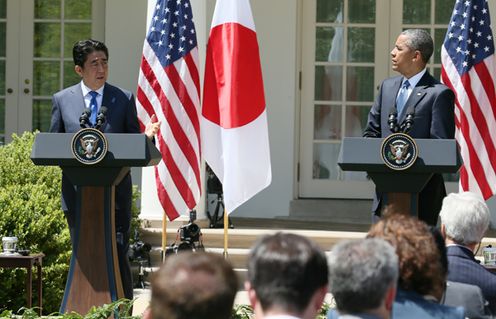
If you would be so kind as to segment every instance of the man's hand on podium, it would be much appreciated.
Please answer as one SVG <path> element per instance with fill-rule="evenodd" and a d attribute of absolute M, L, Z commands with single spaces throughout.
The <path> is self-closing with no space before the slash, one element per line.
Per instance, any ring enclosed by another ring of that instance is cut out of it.
<path fill-rule="evenodd" d="M 144 132 L 147 137 L 151 139 L 157 134 L 159 129 L 160 129 L 161 121 L 158 121 L 158 120 L 155 114 L 153 114 L 151 118 L 149 123 L 146 125 L 145 132 Z"/>

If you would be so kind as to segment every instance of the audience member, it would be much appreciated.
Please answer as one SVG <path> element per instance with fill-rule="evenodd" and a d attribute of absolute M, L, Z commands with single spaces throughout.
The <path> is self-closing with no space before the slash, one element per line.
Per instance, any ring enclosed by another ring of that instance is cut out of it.
<path fill-rule="evenodd" d="M 331 309 L 328 318 L 349 319 L 353 318 L 374 319 L 390 319 L 396 292 L 396 288 L 398 277 L 398 258 L 393 247 L 387 242 L 378 238 L 371 238 L 359 240 L 342 242 L 333 247 L 329 261 L 330 291 L 334 297 L 339 315 L 335 314 Z"/>
<path fill-rule="evenodd" d="M 441 224 L 441 231 L 445 239 L 447 247 L 448 265 L 448 279 L 452 281 L 465 283 L 475 285 L 480 287 L 485 297 L 489 302 L 490 308 L 493 313 L 496 313 L 496 276 L 487 270 L 476 260 L 474 256 L 483 237 L 489 226 L 490 215 L 488 207 L 481 197 L 473 193 L 467 192 L 461 193 L 451 193 L 444 199 L 440 214 Z"/>
<path fill-rule="evenodd" d="M 251 250 L 248 261 L 248 279 L 245 285 L 251 305 L 254 310 L 255 318 L 302 319 L 314 319 L 321 308 L 327 291 L 328 279 L 328 268 L 325 254 L 315 243 L 300 235 L 285 233 L 277 233 L 273 235 L 265 236 L 258 241 Z"/>
<path fill-rule="evenodd" d="M 145 319 L 227 319 L 231 318 L 234 300 L 238 287 L 237 277 L 231 266 L 222 256 L 203 252 L 194 253 L 189 251 L 168 256 L 159 271 L 154 273 L 151 283 L 151 311 L 147 311 Z"/>
<path fill-rule="evenodd" d="M 409 318 L 416 319 L 421 318 L 425 319 L 432 318 L 464 318 L 463 308 L 459 307 L 455 308 L 439 304 L 444 292 L 446 278 L 442 268 L 440 257 L 433 238 L 426 224 L 414 218 L 404 215 L 393 215 L 379 221 L 371 227 L 368 237 L 383 238 L 394 246 L 399 259 L 399 275 L 397 295 L 393 308 L 393 318 Z"/>
<path fill-rule="evenodd" d="M 489 304 L 485 299 L 481 290 L 478 286 L 457 282 L 447 280 L 445 291 L 440 303 L 445 305 L 454 306 L 462 306 L 465 310 L 465 314 L 467 318 L 489 318 L 491 313 L 489 309 Z M 429 228 L 433 236 L 440 255 L 440 260 L 442 265 L 442 269 L 446 278 L 448 271 L 448 265 L 447 250 L 445 245 L 445 241 L 439 229 L 431 225 Z"/>

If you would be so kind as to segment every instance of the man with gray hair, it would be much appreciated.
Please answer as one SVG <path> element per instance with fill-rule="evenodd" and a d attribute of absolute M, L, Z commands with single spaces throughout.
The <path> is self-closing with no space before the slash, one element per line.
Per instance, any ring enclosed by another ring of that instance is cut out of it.
<path fill-rule="evenodd" d="M 387 241 L 377 238 L 368 238 L 359 240 L 345 241 L 338 244 L 332 249 L 329 264 L 330 291 L 334 297 L 339 315 L 331 311 L 328 318 L 350 319 L 354 318 L 373 319 L 386 319 L 391 318 L 393 304 L 395 299 L 399 268 L 398 263 L 398 258 L 393 247 Z"/>
<path fill-rule="evenodd" d="M 489 305 L 492 312 L 496 314 L 496 275 L 490 272 L 486 269 L 475 259 L 474 254 L 480 245 L 480 243 L 489 226 L 490 214 L 488 207 L 482 198 L 476 194 L 469 192 L 451 193 L 443 200 L 443 205 L 440 213 L 441 225 L 441 232 L 446 240 L 448 261 L 448 280 L 456 282 L 460 282 L 475 285 L 480 287 Z"/>

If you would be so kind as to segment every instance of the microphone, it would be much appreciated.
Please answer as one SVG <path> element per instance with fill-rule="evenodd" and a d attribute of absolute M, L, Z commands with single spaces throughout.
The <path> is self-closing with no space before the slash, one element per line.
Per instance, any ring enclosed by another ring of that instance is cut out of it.
<path fill-rule="evenodd" d="M 397 112 L 395 108 L 391 108 L 391 110 L 388 117 L 388 122 L 387 122 L 392 133 L 397 133 L 399 130 L 397 120 Z"/>
<path fill-rule="evenodd" d="M 91 114 L 91 112 L 89 108 L 85 108 L 85 109 L 81 115 L 79 119 L 80 125 L 82 128 L 86 128 L 89 124 L 89 118 Z"/>
<path fill-rule="evenodd" d="M 105 123 L 106 119 L 107 108 L 105 106 L 101 106 L 96 119 L 95 129 L 100 129 L 103 124 Z"/>
<path fill-rule="evenodd" d="M 405 120 L 402 126 L 402 129 L 403 133 L 408 133 L 411 129 L 414 123 L 414 114 L 410 113 L 408 113 L 405 118 Z"/>

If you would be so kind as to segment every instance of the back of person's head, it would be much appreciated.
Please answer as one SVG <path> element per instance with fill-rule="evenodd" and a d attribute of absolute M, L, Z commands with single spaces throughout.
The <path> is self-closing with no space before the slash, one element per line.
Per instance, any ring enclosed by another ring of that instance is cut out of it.
<path fill-rule="evenodd" d="M 418 219 L 403 215 L 393 215 L 381 220 L 372 226 L 368 233 L 368 237 L 383 238 L 392 244 L 396 249 L 396 253 L 399 259 L 400 271 L 398 284 L 400 288 L 409 291 L 414 291 L 421 295 L 430 295 L 440 300 L 444 291 L 446 278 L 438 251 L 433 237 L 427 225 Z"/>
<path fill-rule="evenodd" d="M 104 52 L 108 60 L 109 56 L 108 49 L 103 42 L 91 39 L 87 39 L 85 40 L 81 40 L 75 43 L 73 47 L 73 58 L 74 64 L 83 68 L 84 68 L 84 63 L 86 62 L 88 55 L 96 51 L 100 51 Z"/>
<path fill-rule="evenodd" d="M 465 245 L 476 244 L 480 242 L 489 227 L 490 217 L 490 213 L 488 207 L 482 198 L 474 193 L 466 192 L 460 193 L 451 193 L 444 198 L 440 214 L 441 224 L 443 225 L 446 236 L 458 244 Z"/>
<path fill-rule="evenodd" d="M 152 277 L 151 286 L 152 293 L 151 300 L 151 315 L 153 319 L 227 319 L 231 317 L 234 300 L 238 287 L 238 281 L 231 265 L 222 256 L 210 253 L 200 252 L 181 252 L 176 255 L 167 256 L 163 265 Z"/>
<path fill-rule="evenodd" d="M 398 258 L 393 247 L 389 243 L 382 239 L 376 238 L 370 238 L 358 240 L 342 242 L 333 247 L 329 261 L 329 274 L 330 290 L 336 302 L 337 308 L 341 314 L 366 313 L 381 308 L 384 304 L 387 294 L 393 292 L 390 296 L 391 308 L 398 277 Z"/>
<path fill-rule="evenodd" d="M 407 39 L 406 44 L 410 49 L 419 51 L 422 58 L 422 61 L 426 64 L 429 60 L 432 55 L 433 51 L 433 42 L 432 38 L 428 32 L 422 29 L 407 29 L 400 34 L 407 36 L 408 40 Z"/>
<path fill-rule="evenodd" d="M 285 233 L 277 233 L 277 234 L 265 236 L 256 243 L 252 249 L 248 260 L 248 280 L 250 287 L 254 290 L 264 312 L 274 307 L 281 308 L 293 313 L 300 313 L 304 311 L 315 293 L 322 287 L 327 287 L 328 281 L 328 267 L 325 253 L 315 243 L 300 235 Z"/>

